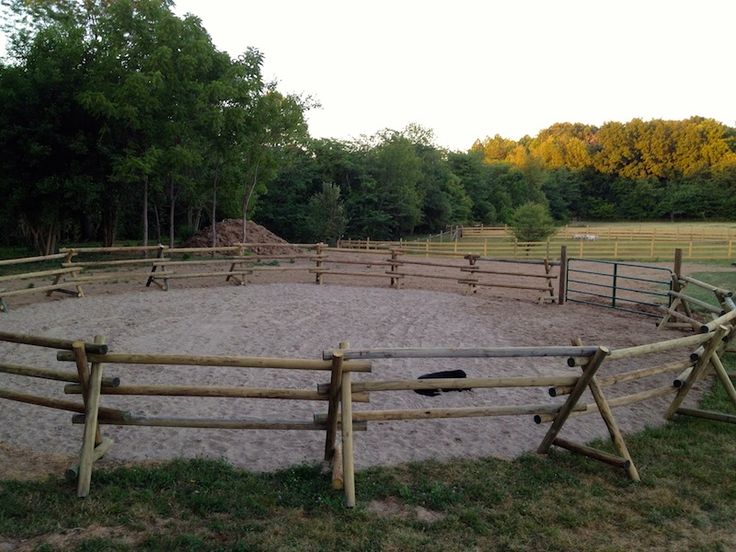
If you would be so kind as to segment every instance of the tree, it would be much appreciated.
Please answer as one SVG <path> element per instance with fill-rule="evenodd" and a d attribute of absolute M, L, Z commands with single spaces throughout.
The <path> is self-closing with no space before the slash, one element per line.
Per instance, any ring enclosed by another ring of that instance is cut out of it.
<path fill-rule="evenodd" d="M 554 233 L 556 229 L 552 218 L 546 205 L 539 203 L 527 203 L 515 209 L 511 218 L 510 225 L 512 233 L 517 240 L 524 242 L 542 241 Z"/>
<path fill-rule="evenodd" d="M 311 197 L 308 206 L 307 226 L 314 239 L 334 244 L 342 235 L 346 227 L 347 219 L 340 193 L 340 187 L 332 183 L 324 182 L 321 191 Z"/>

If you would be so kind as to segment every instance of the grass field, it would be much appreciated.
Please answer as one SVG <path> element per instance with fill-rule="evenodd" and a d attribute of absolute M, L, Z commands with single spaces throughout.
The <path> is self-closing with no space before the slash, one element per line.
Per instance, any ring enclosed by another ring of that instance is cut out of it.
<path fill-rule="evenodd" d="M 729 551 L 736 547 L 733 523 L 736 513 L 736 426 L 680 417 L 675 422 L 628 437 L 629 447 L 642 475 L 642 483 L 632 483 L 614 469 L 561 452 L 546 459 L 528 455 L 512 462 L 493 459 L 414 464 L 358 472 L 359 504 L 353 512 L 343 509 L 341 493 L 329 490 L 329 481 L 316 467 L 306 466 L 270 474 L 253 474 L 213 460 L 177 461 L 154 467 L 134 467 L 95 471 L 91 498 L 78 500 L 72 486 L 59 477 L 40 482 L 0 482 L 0 548 L 23 544 L 27 549 L 96 551 L 127 550 L 452 550 L 596 551 L 647 550 Z M 701 401 L 704 408 L 732 411 L 723 392 L 715 389 Z"/>

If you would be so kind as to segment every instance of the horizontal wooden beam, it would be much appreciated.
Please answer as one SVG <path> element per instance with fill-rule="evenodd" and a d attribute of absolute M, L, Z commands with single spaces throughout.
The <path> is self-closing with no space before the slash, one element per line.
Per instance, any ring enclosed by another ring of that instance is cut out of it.
<path fill-rule="evenodd" d="M 575 347 L 571 346 L 552 346 L 540 347 L 500 347 L 478 348 L 395 348 L 352 350 L 340 350 L 346 360 L 357 359 L 423 358 L 517 358 L 540 357 L 564 357 L 568 356 L 583 357 L 592 356 L 599 348 L 592 346 Z M 332 358 L 332 354 L 338 350 L 323 350 L 323 359 L 327 360 Z"/>
<path fill-rule="evenodd" d="M 474 389 L 489 388 L 528 387 L 535 387 L 551 385 L 574 385 L 580 376 L 537 376 L 535 377 L 478 378 L 426 379 L 398 380 L 354 382 L 352 388 L 354 392 L 362 391 L 366 392 L 389 391 L 416 390 L 459 389 L 470 388 Z"/>
<path fill-rule="evenodd" d="M 304 370 L 329 371 L 331 367 L 331 362 L 320 360 L 285 358 L 214 356 L 178 355 L 135 353 L 111 353 L 104 355 L 90 354 L 87 359 L 91 362 L 96 362 L 108 364 L 161 365 L 194 366 L 210 366 Z M 344 362 L 344 371 L 365 372 L 371 372 L 371 362 Z M 57 355 L 57 360 L 68 362 L 76 361 L 73 354 L 61 350 Z"/>
<path fill-rule="evenodd" d="M 11 281 L 21 279 L 41 278 L 54 275 L 67 274 L 73 272 L 77 272 L 81 270 L 77 268 L 62 268 L 60 269 L 48 270 L 6 275 L 0 277 L 0 282 Z"/>
<path fill-rule="evenodd" d="M 676 410 L 677 414 L 723 422 L 732 423 L 736 423 L 736 415 L 727 414 L 719 412 L 697 409 L 685 408 L 681 407 Z"/>
<path fill-rule="evenodd" d="M 0 372 L 5 373 L 30 377 L 75 383 L 79 383 L 79 377 L 77 372 L 68 372 L 6 363 L 0 363 Z M 120 379 L 116 377 L 103 377 L 102 384 L 108 387 L 117 387 L 120 383 Z"/>
<path fill-rule="evenodd" d="M 0 260 L 0 266 L 10 266 L 20 264 L 25 264 L 29 263 L 55 260 L 65 258 L 67 255 L 64 253 L 58 253 L 60 254 L 55 254 L 43 256 L 38 256 L 21 258 L 11 259 L 6 259 Z"/>
<path fill-rule="evenodd" d="M 466 407 L 446 408 L 412 409 L 378 410 L 353 412 L 353 420 L 360 421 L 416 420 L 448 418 L 487 417 L 544 414 L 554 414 L 560 409 L 561 405 L 543 404 L 524 404 L 520 405 L 514 405 L 487 407 Z M 326 414 L 315 414 L 315 421 L 321 423 L 326 420 Z M 573 408 L 574 411 L 585 411 L 586 405 L 578 405 Z"/>
<path fill-rule="evenodd" d="M 553 445 L 563 448 L 571 452 L 591 458 L 613 466 L 618 468 L 627 469 L 631 466 L 630 460 L 601 451 L 585 445 L 580 444 L 557 437 L 552 442 Z"/>
<path fill-rule="evenodd" d="M 75 340 L 68 340 L 48 337 L 6 332 L 0 332 L 0 341 L 4 341 L 8 342 L 72 351 Z M 108 350 L 108 346 L 104 344 L 84 343 L 86 353 L 105 354 Z"/>
<path fill-rule="evenodd" d="M 78 403 L 47 397 L 40 396 L 4 389 L 0 389 L 0 398 L 28 404 L 66 411 L 81 413 L 85 413 L 85 405 L 82 403 Z M 129 415 L 127 412 L 115 409 L 105 408 L 100 407 L 99 410 L 100 415 L 104 415 L 110 419 L 121 420 L 125 419 Z"/>
<path fill-rule="evenodd" d="M 106 395 L 141 396 L 168 396 L 191 397 L 242 398 L 277 399 L 319 401 L 328 401 L 328 395 L 317 391 L 306 389 L 259 388 L 229 386 L 203 386 L 181 385 L 127 385 L 115 387 L 101 387 L 101 394 Z M 64 386 L 64 393 L 69 394 L 83 394 L 81 385 L 73 384 Z M 369 402 L 369 394 L 361 392 L 353 393 L 353 402 Z"/>
<path fill-rule="evenodd" d="M 246 419 L 196 418 L 149 416 L 131 416 L 123 420 L 113 420 L 101 416 L 98 421 L 101 425 L 145 426 L 152 427 L 170 427 L 216 429 L 251 430 L 326 430 L 326 424 L 312 421 L 274 420 Z M 353 422 L 353 431 L 367 431 L 367 424 L 363 422 Z M 85 414 L 73 416 L 73 424 L 85 424 Z"/>

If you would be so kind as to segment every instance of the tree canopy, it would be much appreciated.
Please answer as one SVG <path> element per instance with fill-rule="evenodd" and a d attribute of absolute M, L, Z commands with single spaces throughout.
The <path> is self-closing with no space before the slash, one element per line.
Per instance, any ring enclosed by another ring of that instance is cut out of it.
<path fill-rule="evenodd" d="M 736 129 L 712 119 L 610 121 L 599 127 L 578 123 L 558 123 L 517 141 L 497 135 L 476 141 L 467 152 L 448 151 L 436 145 L 431 131 L 416 124 L 350 141 L 310 138 L 304 113 L 317 105 L 309 98 L 285 93 L 262 76 L 263 54 L 252 47 L 235 58 L 217 49 L 198 17 L 174 15 L 171 0 L 1 0 L 4 31 L 10 36 L 9 55 L 0 65 L 0 236 L 6 241 L 26 240 L 42 252 L 52 252 L 58 241 L 98 240 L 109 245 L 117 238 L 173 242 L 219 219 L 251 216 L 284 237 L 297 241 L 351 237 L 394 239 L 411 234 L 436 233 L 453 224 L 511 224 L 530 202 L 549 212 L 556 222 L 578 219 L 732 219 L 736 200 Z"/>

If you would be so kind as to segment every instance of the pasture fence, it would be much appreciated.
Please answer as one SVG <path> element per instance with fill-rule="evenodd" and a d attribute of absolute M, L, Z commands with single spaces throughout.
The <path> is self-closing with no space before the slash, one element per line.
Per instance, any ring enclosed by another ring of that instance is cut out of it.
<path fill-rule="evenodd" d="M 475 293 L 480 288 L 515 289 L 524 294 L 536 293 L 538 301 L 556 301 L 557 297 L 554 281 L 558 278 L 557 263 L 546 260 L 509 260 L 486 258 L 476 254 L 453 253 L 444 256 L 454 257 L 453 261 L 418 259 L 413 249 L 387 248 L 354 249 L 328 246 L 324 244 L 243 243 L 212 248 L 170 248 L 162 245 L 154 246 L 68 248 L 55 255 L 33 258 L 32 261 L 61 262 L 61 268 L 0 276 L 0 281 L 15 282 L 31 278 L 34 282 L 53 277 L 51 284 L 41 282 L 41 286 L 0 291 L 1 312 L 8 312 L 7 298 L 17 295 L 41 292 L 51 293 L 55 291 L 82 297 L 86 285 L 135 281 L 145 282 L 146 287 L 155 286 L 166 292 L 172 283 L 185 279 L 222 278 L 225 282 L 246 286 L 249 277 L 259 274 L 295 272 L 312 275 L 317 285 L 330 281 L 340 282 L 345 278 L 383 279 L 391 287 L 398 288 L 409 279 L 431 279 L 455 282 L 469 293 Z M 0 262 L 7 266 L 32 262 L 27 259 L 11 259 Z"/>
<path fill-rule="evenodd" d="M 428 239 L 410 241 L 406 240 L 390 241 L 345 239 L 339 242 L 341 247 L 364 249 L 400 248 L 405 251 L 428 256 L 440 256 L 459 253 L 514 259 L 553 259 L 562 245 L 568 247 L 570 254 L 582 259 L 626 260 L 635 261 L 655 261 L 671 258 L 674 248 L 683 248 L 686 260 L 736 260 L 736 237 L 709 237 L 695 238 L 653 235 L 647 236 L 638 235 L 603 237 L 593 234 L 556 235 L 544 241 L 526 242 L 505 236 L 481 237 L 464 234 L 464 237 L 451 241 L 438 242 Z"/>

